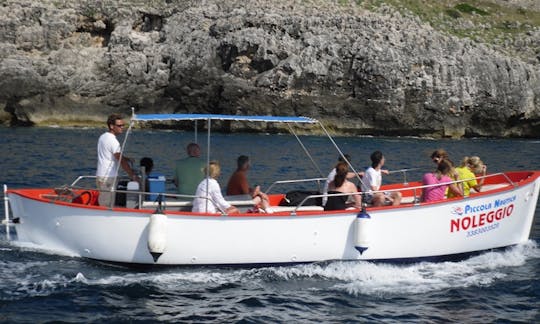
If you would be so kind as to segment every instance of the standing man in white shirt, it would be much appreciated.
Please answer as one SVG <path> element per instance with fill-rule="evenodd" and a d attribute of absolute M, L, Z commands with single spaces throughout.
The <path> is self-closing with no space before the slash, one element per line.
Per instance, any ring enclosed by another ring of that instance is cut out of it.
<path fill-rule="evenodd" d="M 122 133 L 125 126 L 122 116 L 118 114 L 113 114 L 108 117 L 107 122 L 108 131 L 102 134 L 99 138 L 97 146 L 97 162 L 96 181 L 98 190 L 100 190 L 99 197 L 99 206 L 110 206 L 114 201 L 114 195 L 111 191 L 117 183 L 116 179 L 119 166 L 118 166 L 121 154 L 121 146 L 116 136 Z M 120 164 L 132 180 L 137 180 L 137 175 L 130 165 L 130 159 L 123 155 Z"/>
<path fill-rule="evenodd" d="M 385 162 L 385 158 L 381 151 L 376 151 L 371 154 L 370 158 L 373 164 L 366 170 L 362 184 L 362 190 L 365 194 L 365 202 L 374 206 L 382 206 L 388 203 L 395 206 L 400 204 L 402 196 L 400 192 L 395 191 L 389 192 L 372 192 L 375 191 L 379 191 L 382 183 L 382 173 L 389 174 L 389 171 L 382 168 Z"/>

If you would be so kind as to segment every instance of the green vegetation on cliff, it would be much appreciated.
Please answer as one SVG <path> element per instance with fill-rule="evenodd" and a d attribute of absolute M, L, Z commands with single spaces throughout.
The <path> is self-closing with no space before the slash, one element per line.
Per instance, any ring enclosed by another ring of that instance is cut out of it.
<path fill-rule="evenodd" d="M 523 55 L 519 43 L 537 41 L 537 37 L 530 37 L 535 33 L 540 34 L 540 2 L 530 1 L 495 1 L 429 0 L 356 0 L 356 4 L 367 9 L 375 10 L 384 6 L 390 5 L 406 15 L 415 15 L 422 21 L 430 25 L 435 29 L 462 38 L 466 37 L 476 41 L 505 47 L 515 55 Z M 535 52 L 527 54 L 540 55 L 540 47 Z"/>

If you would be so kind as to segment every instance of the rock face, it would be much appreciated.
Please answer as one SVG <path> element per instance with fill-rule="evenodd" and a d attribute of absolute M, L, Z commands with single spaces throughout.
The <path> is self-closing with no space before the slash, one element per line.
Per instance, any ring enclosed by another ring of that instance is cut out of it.
<path fill-rule="evenodd" d="M 247 114 L 304 115 L 320 119 L 331 129 L 347 134 L 408 135 L 446 137 L 481 136 L 506 136 L 540 137 L 540 64 L 533 60 L 526 63 L 482 44 L 441 34 L 416 19 L 407 18 L 388 8 L 372 12 L 350 5 L 328 2 L 288 1 L 165 1 L 153 7 L 138 1 L 92 1 L 80 2 L 52 1 L 2 1 L 0 7 L 0 119 L 7 123 L 29 125 L 48 122 L 103 122 L 111 111 L 129 113 L 131 106 L 141 113 L 168 112 Z"/>

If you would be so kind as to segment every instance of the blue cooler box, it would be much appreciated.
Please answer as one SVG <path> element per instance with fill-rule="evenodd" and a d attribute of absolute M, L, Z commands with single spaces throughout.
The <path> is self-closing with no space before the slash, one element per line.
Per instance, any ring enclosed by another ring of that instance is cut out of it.
<path fill-rule="evenodd" d="M 166 179 L 164 175 L 159 173 L 151 173 L 148 177 L 149 186 L 148 191 L 152 193 L 164 193 L 165 189 Z M 152 194 L 148 196 L 151 201 L 155 201 L 158 197 L 158 194 Z"/>

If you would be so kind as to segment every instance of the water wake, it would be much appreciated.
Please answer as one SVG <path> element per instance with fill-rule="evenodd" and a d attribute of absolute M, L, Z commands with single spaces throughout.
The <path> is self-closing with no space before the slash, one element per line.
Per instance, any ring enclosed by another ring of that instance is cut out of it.
<path fill-rule="evenodd" d="M 488 252 L 461 262 L 451 262 L 435 263 L 426 262 L 404 265 L 398 265 L 360 261 L 340 261 L 299 265 L 247 269 L 203 267 L 191 268 L 168 268 L 161 270 L 140 272 L 92 264 L 78 258 L 60 258 L 46 255 L 49 260 L 0 261 L 0 274 L 3 279 L 0 283 L 0 299 L 16 299 L 22 296 L 41 296 L 79 285 L 87 286 L 124 287 L 137 285 L 158 287 L 162 290 L 171 292 L 204 286 L 208 289 L 249 285 L 262 286 L 279 286 L 283 289 L 330 290 L 355 296 L 362 295 L 384 296 L 389 295 L 418 294 L 455 288 L 488 286 L 499 280 L 507 280 L 509 269 L 524 266 L 529 261 L 540 258 L 540 250 L 535 242 L 531 240 L 526 244 L 517 246 L 501 252 Z"/>

